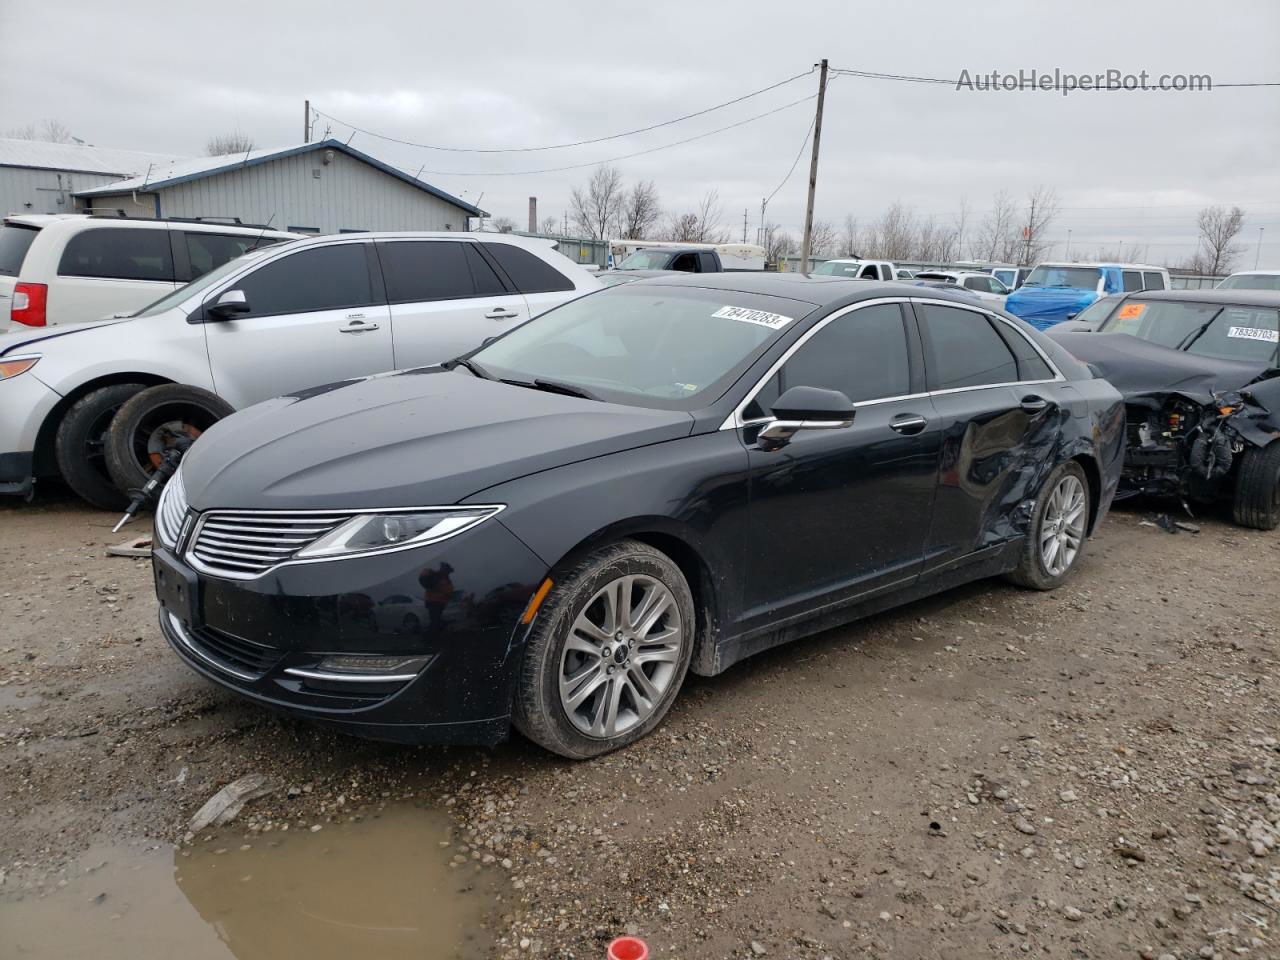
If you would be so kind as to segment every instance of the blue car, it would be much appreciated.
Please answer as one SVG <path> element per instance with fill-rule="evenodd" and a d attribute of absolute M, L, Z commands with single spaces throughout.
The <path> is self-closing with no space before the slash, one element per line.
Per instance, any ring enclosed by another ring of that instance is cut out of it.
<path fill-rule="evenodd" d="M 1005 309 L 1042 331 L 1072 317 L 1104 295 L 1166 289 L 1170 286 L 1167 268 L 1132 264 L 1076 263 L 1059 264 L 1043 263 L 1034 268 L 1023 284 L 1007 298 Z"/>

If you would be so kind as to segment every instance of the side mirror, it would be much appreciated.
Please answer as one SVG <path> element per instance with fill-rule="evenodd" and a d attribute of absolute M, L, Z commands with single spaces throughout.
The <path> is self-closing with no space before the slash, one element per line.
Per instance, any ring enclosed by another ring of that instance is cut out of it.
<path fill-rule="evenodd" d="M 1066 315 L 1066 320 L 1070 321 L 1075 319 L 1079 312 L 1073 312 Z"/>
<path fill-rule="evenodd" d="M 811 429 L 839 429 L 851 426 L 855 415 L 855 407 L 845 394 L 839 391 L 806 386 L 796 386 L 785 391 L 772 406 L 774 421 L 766 425 L 759 433 L 758 439 L 766 449 L 772 449 L 786 443 L 797 431 Z"/>
<path fill-rule="evenodd" d="M 232 319 L 237 316 L 249 313 L 251 308 L 243 291 L 239 290 L 230 290 L 221 294 L 215 302 L 207 307 L 206 313 L 210 319 L 219 321 Z"/>

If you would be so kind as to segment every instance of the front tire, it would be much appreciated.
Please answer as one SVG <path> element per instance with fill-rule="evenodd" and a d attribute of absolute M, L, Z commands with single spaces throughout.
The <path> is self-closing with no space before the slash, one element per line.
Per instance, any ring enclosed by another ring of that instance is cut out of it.
<path fill-rule="evenodd" d="M 1263 448 L 1250 447 L 1244 451 L 1238 471 L 1233 506 L 1233 518 L 1238 525 L 1261 530 L 1273 530 L 1280 525 L 1280 441 L 1273 441 Z"/>
<path fill-rule="evenodd" d="M 1080 463 L 1067 460 L 1052 471 L 1040 491 L 1018 565 L 1008 576 L 1011 581 L 1026 588 L 1047 591 L 1061 586 L 1071 575 L 1085 550 L 1089 530 L 1091 496 L 1089 480 Z"/>
<path fill-rule="evenodd" d="M 159 465 L 172 433 L 181 432 L 195 439 L 205 430 L 235 410 L 224 399 L 209 391 L 185 384 L 169 383 L 141 390 L 121 406 L 110 423 L 105 440 L 106 468 L 118 490 L 128 491 L 145 486 L 155 468 Z"/>
<path fill-rule="evenodd" d="M 616 750 L 645 736 L 660 723 L 674 701 L 686 675 L 695 640 L 696 618 L 692 594 L 680 569 L 668 556 L 642 542 L 626 540 L 595 550 L 555 577 L 556 583 L 539 612 L 528 641 L 515 693 L 513 723 L 526 737 L 550 751 L 572 759 L 584 759 Z"/>
<path fill-rule="evenodd" d="M 145 388 L 145 384 L 127 383 L 113 385 L 93 390 L 74 403 L 65 414 L 58 427 L 55 438 L 55 454 L 60 473 L 72 490 L 92 505 L 102 510 L 123 511 L 130 499 L 115 486 L 108 469 L 105 454 L 106 437 L 111 423 L 117 412 L 130 398 Z"/>

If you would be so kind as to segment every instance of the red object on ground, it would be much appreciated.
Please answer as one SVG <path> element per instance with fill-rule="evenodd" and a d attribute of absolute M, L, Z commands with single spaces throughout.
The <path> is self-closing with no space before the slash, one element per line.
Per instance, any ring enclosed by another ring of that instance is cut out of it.
<path fill-rule="evenodd" d="M 644 941 L 635 937 L 625 936 L 613 940 L 608 947 L 607 960 L 648 960 L 649 956 L 648 948 Z"/>

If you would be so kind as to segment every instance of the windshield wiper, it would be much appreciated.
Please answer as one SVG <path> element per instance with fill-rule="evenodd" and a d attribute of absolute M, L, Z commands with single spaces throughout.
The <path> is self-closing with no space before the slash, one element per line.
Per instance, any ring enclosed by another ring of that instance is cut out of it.
<path fill-rule="evenodd" d="M 504 379 L 500 382 L 522 387 L 598 401 L 600 398 L 584 388 L 571 384 L 543 378 L 537 378 L 531 381 L 525 381 L 513 379 Z"/>
<path fill-rule="evenodd" d="M 480 378 L 490 380 L 495 379 L 492 375 L 478 364 L 464 357 L 460 357 L 447 362 L 444 366 L 448 369 L 453 369 L 458 366 L 462 366 L 474 375 Z"/>
<path fill-rule="evenodd" d="M 1209 327 L 1225 309 L 1225 306 L 1217 311 L 1203 324 L 1183 338 L 1173 349 L 1186 351 L 1206 332 Z"/>

